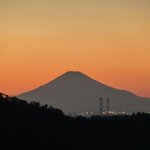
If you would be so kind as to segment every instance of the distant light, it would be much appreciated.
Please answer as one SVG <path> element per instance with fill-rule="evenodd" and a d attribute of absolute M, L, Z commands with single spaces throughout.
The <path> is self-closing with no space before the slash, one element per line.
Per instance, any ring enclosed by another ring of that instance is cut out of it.
<path fill-rule="evenodd" d="M 6 98 L 8 97 L 4 94 L 2 94 L 3 99 L 4 98 Z"/>
<path fill-rule="evenodd" d="M 84 115 L 84 112 L 82 112 L 81 115 Z"/>

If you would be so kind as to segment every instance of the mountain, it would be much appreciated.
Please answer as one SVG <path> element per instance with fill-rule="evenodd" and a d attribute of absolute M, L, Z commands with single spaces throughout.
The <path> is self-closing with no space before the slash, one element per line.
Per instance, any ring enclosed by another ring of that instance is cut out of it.
<path fill-rule="evenodd" d="M 146 112 L 150 111 L 150 99 L 148 98 L 139 97 L 132 93 L 127 91 L 121 90 L 116 89 L 103 84 L 95 80 L 80 72 L 69 71 L 58 77 L 50 82 L 31 91 L 23 93 L 17 96 L 20 98 L 29 101 L 38 101 L 42 104 L 47 104 L 61 109 L 66 113 L 71 113 L 92 112 L 98 112 L 99 110 L 99 98 L 102 97 L 103 99 L 103 109 L 106 110 L 106 99 L 109 98 L 110 100 L 110 111 L 123 112 L 129 113 L 138 112 Z"/>

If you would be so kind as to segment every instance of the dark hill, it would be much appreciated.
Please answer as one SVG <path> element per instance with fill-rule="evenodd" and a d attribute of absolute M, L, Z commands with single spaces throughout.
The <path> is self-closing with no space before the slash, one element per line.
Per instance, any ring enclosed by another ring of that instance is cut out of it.
<path fill-rule="evenodd" d="M 137 115 L 127 116 L 114 116 L 104 117 L 94 116 L 90 118 L 84 118 L 79 116 L 74 118 L 70 117 L 64 115 L 61 110 L 49 107 L 46 105 L 42 106 L 37 102 L 28 103 L 19 99 L 14 97 L 10 97 L 6 95 L 1 93 L 0 96 L 0 146 L 2 150 L 11 149 L 49 149 L 58 150 L 62 149 L 69 150 L 77 150 L 90 149 L 95 150 L 100 149 L 111 150 L 109 149 L 122 150 L 134 150 L 149 149 L 150 122 L 150 118 L 149 114 L 144 114 L 138 113 Z"/>

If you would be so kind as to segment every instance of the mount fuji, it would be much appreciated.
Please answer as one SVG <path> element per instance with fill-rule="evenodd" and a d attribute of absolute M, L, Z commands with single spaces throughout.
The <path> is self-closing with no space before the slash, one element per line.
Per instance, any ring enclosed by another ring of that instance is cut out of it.
<path fill-rule="evenodd" d="M 61 109 L 66 113 L 71 113 L 92 112 L 98 112 L 99 110 L 99 98 L 102 97 L 103 99 L 103 104 L 104 108 L 102 109 L 106 110 L 106 99 L 109 98 L 110 100 L 110 111 L 121 112 L 131 113 L 142 112 L 146 112 L 150 111 L 150 98 L 145 98 L 137 96 L 134 94 L 130 92 L 123 90 L 116 89 L 99 82 L 95 80 L 80 72 L 70 71 L 69 71 L 60 76 L 46 84 L 28 92 L 23 93 L 18 95 L 17 97 L 28 101 L 37 101 L 41 103 L 42 104 L 48 104 L 49 106 L 53 106 Z"/>

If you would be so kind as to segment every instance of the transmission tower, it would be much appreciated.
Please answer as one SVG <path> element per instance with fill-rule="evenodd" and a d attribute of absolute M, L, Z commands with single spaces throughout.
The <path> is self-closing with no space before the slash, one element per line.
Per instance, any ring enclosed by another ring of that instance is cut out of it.
<path fill-rule="evenodd" d="M 99 115 L 103 115 L 103 98 L 101 96 L 99 106 Z"/>
<path fill-rule="evenodd" d="M 108 97 L 107 99 L 107 115 L 109 115 L 110 108 L 109 103 L 110 103 L 110 99 Z"/>

